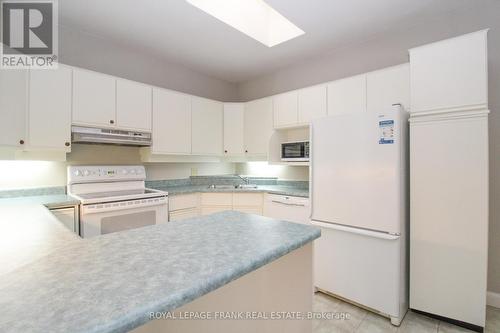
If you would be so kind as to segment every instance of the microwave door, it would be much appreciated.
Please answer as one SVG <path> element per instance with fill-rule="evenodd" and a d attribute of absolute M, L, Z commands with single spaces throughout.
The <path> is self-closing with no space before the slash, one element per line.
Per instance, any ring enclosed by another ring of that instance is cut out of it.
<path fill-rule="evenodd" d="M 306 145 L 303 143 L 286 143 L 282 144 L 282 152 L 281 157 L 282 161 L 306 161 L 308 160 L 306 150 Z"/>

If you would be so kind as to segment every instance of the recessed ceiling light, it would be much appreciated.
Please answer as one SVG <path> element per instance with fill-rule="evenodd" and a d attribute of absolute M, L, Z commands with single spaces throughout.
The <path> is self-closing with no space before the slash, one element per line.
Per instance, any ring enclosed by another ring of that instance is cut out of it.
<path fill-rule="evenodd" d="M 304 34 L 304 31 L 299 28 L 262 0 L 186 0 L 187 2 L 247 35 L 269 47 L 274 46 Z"/>

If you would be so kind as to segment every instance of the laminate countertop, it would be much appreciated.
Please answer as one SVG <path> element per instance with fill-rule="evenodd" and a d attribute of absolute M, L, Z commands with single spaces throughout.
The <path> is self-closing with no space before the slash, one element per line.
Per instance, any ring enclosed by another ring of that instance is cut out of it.
<path fill-rule="evenodd" d="M 21 238 L 17 247 L 25 252 L 25 263 L 0 275 L 0 332 L 125 332 L 149 321 L 149 312 L 173 310 L 254 270 L 320 237 L 320 228 L 231 211 L 119 232 L 88 239 L 80 239 L 62 226 L 43 205 L 31 203 L 0 205 L 1 228 Z M 14 242 L 5 243 L 1 239 L 2 263 L 12 257 L 2 253 L 12 251 L 10 247 L 16 248 Z M 44 250 L 42 254 L 36 251 L 44 241 Z M 31 236 L 19 236 L 27 231 Z M 31 254 L 32 261 L 26 261 Z"/>

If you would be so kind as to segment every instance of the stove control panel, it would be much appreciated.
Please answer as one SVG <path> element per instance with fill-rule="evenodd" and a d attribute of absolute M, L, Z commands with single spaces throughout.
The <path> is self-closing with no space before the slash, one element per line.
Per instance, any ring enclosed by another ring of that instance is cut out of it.
<path fill-rule="evenodd" d="M 146 175 L 144 166 L 138 165 L 128 165 L 124 166 L 68 166 L 67 173 L 68 184 L 98 182 L 121 181 L 127 181 L 144 180 L 146 179 Z"/>

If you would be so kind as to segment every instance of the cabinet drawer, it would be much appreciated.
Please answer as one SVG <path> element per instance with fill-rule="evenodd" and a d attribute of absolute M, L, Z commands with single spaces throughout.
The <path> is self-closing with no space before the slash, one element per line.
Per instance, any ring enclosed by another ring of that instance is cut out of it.
<path fill-rule="evenodd" d="M 201 215 L 207 215 L 219 212 L 225 211 L 232 210 L 232 207 L 230 206 L 209 206 L 205 207 L 202 207 L 201 210 Z"/>
<path fill-rule="evenodd" d="M 262 207 L 234 207 L 233 210 L 236 211 L 244 213 L 260 215 L 263 215 L 262 211 Z"/>
<path fill-rule="evenodd" d="M 233 197 L 232 193 L 202 193 L 201 196 L 201 205 L 204 206 L 232 206 L 232 197 Z"/>
<path fill-rule="evenodd" d="M 185 209 L 172 212 L 169 213 L 169 220 L 170 222 L 183 220 L 186 219 L 198 216 L 198 209 L 196 208 L 191 208 L 189 209 Z"/>
<path fill-rule="evenodd" d="M 188 194 L 176 195 L 169 197 L 169 211 L 174 211 L 184 209 L 192 208 L 196 208 L 198 205 L 198 194 L 194 193 L 195 194 Z"/>
<path fill-rule="evenodd" d="M 236 206 L 262 206 L 263 202 L 263 197 L 262 193 L 234 193 L 233 196 L 233 205 Z"/>

